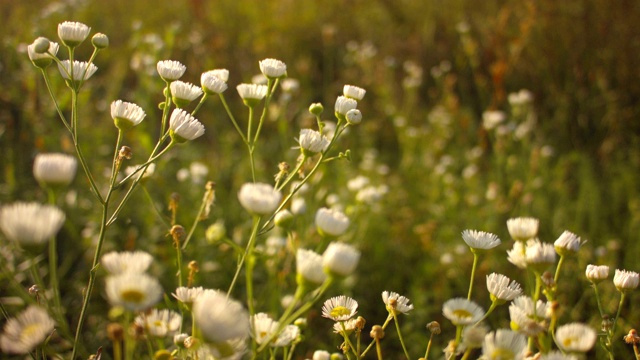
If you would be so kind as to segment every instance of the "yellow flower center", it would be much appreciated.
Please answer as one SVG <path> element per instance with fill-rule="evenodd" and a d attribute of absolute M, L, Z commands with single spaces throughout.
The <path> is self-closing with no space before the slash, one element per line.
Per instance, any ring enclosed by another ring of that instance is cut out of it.
<path fill-rule="evenodd" d="M 335 318 L 343 316 L 347 316 L 351 314 L 351 311 L 347 308 L 343 306 L 336 306 L 331 310 L 330 315 Z"/>
<path fill-rule="evenodd" d="M 134 303 L 141 303 L 145 298 L 145 294 L 139 291 L 134 289 L 135 290 L 125 290 L 120 293 L 121 297 L 123 301 Z"/>
<path fill-rule="evenodd" d="M 577 341 L 577 339 L 572 337 L 565 338 L 562 342 L 565 347 L 570 347 L 573 343 Z"/>
<path fill-rule="evenodd" d="M 472 316 L 472 314 L 468 311 L 464 309 L 457 309 L 453 311 L 453 313 L 454 315 L 459 318 L 464 318 L 464 319 L 473 317 Z"/>
<path fill-rule="evenodd" d="M 502 348 L 497 348 L 499 349 L 496 349 L 492 352 L 491 357 L 492 359 L 501 360 L 511 360 L 515 359 L 515 355 L 511 350 Z"/>
<path fill-rule="evenodd" d="M 20 336 L 21 342 L 23 342 L 24 343 L 27 339 L 31 341 L 33 338 L 39 332 L 40 324 L 35 323 L 37 324 L 30 324 L 23 328 L 21 334 L 20 332 Z"/>

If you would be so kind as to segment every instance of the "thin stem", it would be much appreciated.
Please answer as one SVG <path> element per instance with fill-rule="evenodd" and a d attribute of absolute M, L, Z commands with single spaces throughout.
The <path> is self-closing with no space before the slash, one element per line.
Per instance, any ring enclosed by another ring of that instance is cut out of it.
<path fill-rule="evenodd" d="M 626 297 L 626 293 L 623 291 L 621 291 L 621 295 L 619 304 L 618 305 L 617 313 L 611 328 L 612 329 L 609 330 L 612 338 L 615 333 L 616 325 L 622 310 L 623 304 Z"/>
<path fill-rule="evenodd" d="M 265 101 L 262 112 L 253 141 L 253 144 L 255 144 L 259 137 L 261 130 L 263 124 L 267 114 L 270 102 L 276 87 L 279 81 L 279 79 L 274 80 L 270 79 L 268 81 L 268 92 L 266 96 Z"/>
<path fill-rule="evenodd" d="M 227 103 L 222 93 L 220 93 L 219 96 L 227 113 L 231 120 L 238 133 L 241 137 L 244 143 L 248 145 L 248 140 L 240 128 Z"/>
<path fill-rule="evenodd" d="M 376 352 L 378 360 L 382 360 L 383 359 L 382 354 L 380 342 L 380 340 L 376 338 L 375 340 L 376 348 Z"/>
<path fill-rule="evenodd" d="M 61 110 L 56 98 L 53 93 L 53 91 L 50 82 L 49 77 L 45 69 L 40 69 L 44 78 L 46 87 L 53 102 L 57 112 L 62 122 L 69 132 L 72 132 L 70 125 L 67 121 L 64 115 Z"/>
<path fill-rule="evenodd" d="M 245 261 L 247 256 L 252 253 L 252 250 L 254 246 L 257 235 L 257 231 L 258 227 L 261 217 L 259 216 L 254 216 L 253 221 L 253 225 L 251 234 L 248 242 L 244 252 L 237 266 L 237 268 L 227 293 L 228 297 L 231 293 L 236 283 L 240 272 Z"/>
<path fill-rule="evenodd" d="M 395 312 L 392 312 L 392 314 L 396 328 L 398 336 L 407 360 L 409 360 L 411 359 L 406 348 L 403 338 L 398 321 L 397 316 Z"/>
<path fill-rule="evenodd" d="M 427 345 L 427 346 L 424 357 L 426 359 L 424 360 L 428 360 L 429 355 L 432 344 L 432 342 L 434 334 L 435 333 L 431 332 L 428 344 Z"/>
<path fill-rule="evenodd" d="M 564 262 L 565 258 L 565 256 L 561 255 L 557 266 L 554 278 L 554 282 L 557 286 L 557 284 L 559 278 L 560 270 Z"/>
<path fill-rule="evenodd" d="M 594 289 L 595 294 L 598 307 L 601 318 L 602 319 L 603 319 L 605 314 L 603 310 L 599 293 L 598 288 L 596 283 L 592 283 L 591 285 Z"/>
<path fill-rule="evenodd" d="M 208 98 L 208 94 L 206 93 L 204 93 L 195 109 L 191 112 L 191 115 L 194 116 L 196 116 L 195 115 L 204 103 L 207 98 Z"/>
<path fill-rule="evenodd" d="M 474 326 L 478 325 L 479 324 L 487 318 L 495 309 L 499 304 L 497 300 L 495 300 L 491 303 L 490 307 L 482 318 L 473 325 Z"/>
<path fill-rule="evenodd" d="M 202 214 L 204 213 L 207 206 L 208 200 L 207 195 L 209 194 L 209 190 L 205 190 L 205 194 L 197 214 L 194 221 L 182 246 L 182 250 L 185 250 L 187 245 L 192 237 L 198 224 L 202 219 Z"/>
<path fill-rule="evenodd" d="M 373 346 L 375 344 L 375 340 L 373 341 L 372 341 L 362 353 L 361 356 L 361 358 L 363 358 Z M 382 326 L 382 330 L 385 330 L 392 318 L 393 317 L 388 316 L 385 322 Z"/>
<path fill-rule="evenodd" d="M 478 255 L 477 253 L 473 248 L 472 251 L 474 257 L 472 267 L 471 275 L 468 293 L 468 297 L 467 300 L 471 300 L 472 293 L 474 280 L 477 265 L 478 261 Z"/>

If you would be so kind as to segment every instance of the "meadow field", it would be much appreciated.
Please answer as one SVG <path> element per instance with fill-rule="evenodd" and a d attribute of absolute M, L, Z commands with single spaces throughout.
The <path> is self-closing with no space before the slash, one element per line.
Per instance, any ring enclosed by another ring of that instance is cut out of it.
<path fill-rule="evenodd" d="M 488 0 L 300 0 L 194 0 L 156 3 L 148 1 L 39 0 L 24 2 L 0 1 L 0 297 L 0 359 L 315 359 L 640 359 L 639 337 L 629 330 L 639 327 L 640 215 L 640 2 L 591 0 Z M 525 321 L 513 315 L 526 300 L 530 303 Z M 571 324 L 585 326 L 566 339 Z M 50 161 L 45 154 L 66 154 Z"/>

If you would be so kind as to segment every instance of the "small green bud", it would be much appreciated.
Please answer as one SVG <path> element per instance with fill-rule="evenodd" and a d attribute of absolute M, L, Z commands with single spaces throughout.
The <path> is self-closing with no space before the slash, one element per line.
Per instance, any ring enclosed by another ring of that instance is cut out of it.
<path fill-rule="evenodd" d="M 96 33 L 92 38 L 91 42 L 92 42 L 93 46 L 98 49 L 103 49 L 108 47 L 109 45 L 109 41 L 108 36 L 102 33 Z"/>
<path fill-rule="evenodd" d="M 33 46 L 34 52 L 38 54 L 42 54 L 46 53 L 49 49 L 50 45 L 50 41 L 46 38 L 42 37 L 39 37 L 34 41 Z"/>
<path fill-rule="evenodd" d="M 346 117 L 347 120 L 349 124 L 358 124 L 360 123 L 362 119 L 362 115 L 359 109 L 352 109 L 347 112 Z"/>
<path fill-rule="evenodd" d="M 320 103 L 312 103 L 309 108 L 309 112 L 314 115 L 317 116 L 318 116 L 322 113 L 324 109 L 322 104 Z"/>
<path fill-rule="evenodd" d="M 275 216 L 274 221 L 276 225 L 282 228 L 288 228 L 292 225 L 294 218 L 293 214 L 288 210 L 280 210 Z"/>

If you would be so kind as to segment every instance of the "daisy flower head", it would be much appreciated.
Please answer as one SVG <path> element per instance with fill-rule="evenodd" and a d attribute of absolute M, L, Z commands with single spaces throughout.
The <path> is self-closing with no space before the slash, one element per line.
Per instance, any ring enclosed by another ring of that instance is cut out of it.
<path fill-rule="evenodd" d="M 77 170 L 77 161 L 75 157 L 70 155 L 59 153 L 44 153 L 36 155 L 33 167 L 33 173 L 36 180 L 43 186 L 67 186 L 72 182 Z"/>
<path fill-rule="evenodd" d="M 331 242 L 323 254 L 323 264 L 324 270 L 330 274 L 345 277 L 352 274 L 357 266 L 361 253 L 354 247 L 345 243 L 339 242 Z"/>
<path fill-rule="evenodd" d="M 462 334 L 462 344 L 465 349 L 470 349 L 481 348 L 485 337 L 489 331 L 487 327 L 483 325 L 476 326 L 468 326 L 463 329 Z"/>
<path fill-rule="evenodd" d="M 389 312 L 397 315 L 399 313 L 408 314 L 409 311 L 413 310 L 414 306 L 408 303 L 411 301 L 409 299 L 394 292 L 384 291 L 383 290 L 382 295 L 383 302 L 385 303 L 386 307 Z"/>
<path fill-rule="evenodd" d="M 123 100 L 117 100 L 111 103 L 111 115 L 115 125 L 119 129 L 125 131 L 141 123 L 146 116 L 146 114 L 142 108 L 136 104 L 122 101 Z"/>
<path fill-rule="evenodd" d="M 486 279 L 487 283 L 487 287 L 492 301 L 497 301 L 503 303 L 514 299 L 522 294 L 522 290 L 521 286 L 518 282 L 511 280 L 506 276 L 501 274 L 493 273 L 488 275 Z"/>
<path fill-rule="evenodd" d="M 462 237 L 465 242 L 472 250 L 488 250 L 496 247 L 500 245 L 501 241 L 497 235 L 490 233 L 482 231 L 474 230 L 467 230 L 462 231 Z"/>
<path fill-rule="evenodd" d="M 443 305 L 443 315 L 455 325 L 469 325 L 474 324 L 480 320 L 481 320 L 485 313 L 482 307 L 473 301 L 462 298 L 454 298 L 446 301 Z"/>
<path fill-rule="evenodd" d="M 161 338 L 168 337 L 173 337 L 179 329 L 182 322 L 182 317 L 179 313 L 166 309 L 161 310 L 153 309 L 150 312 L 139 315 L 134 320 L 135 324 L 144 329 L 145 333 L 153 337 Z"/>
<path fill-rule="evenodd" d="M 280 192 L 270 185 L 265 183 L 246 183 L 242 185 L 238 194 L 238 198 L 242 206 L 250 213 L 258 215 L 265 215 L 273 213 L 279 205 L 282 196 Z"/>
<path fill-rule="evenodd" d="M 554 246 L 548 243 L 544 243 L 536 239 L 527 241 L 525 252 L 525 259 L 528 267 L 533 268 L 534 272 L 536 271 L 541 274 L 544 270 L 555 263 L 556 259 L 556 254 Z"/>
<path fill-rule="evenodd" d="M 356 109 L 357 105 L 357 101 L 353 99 L 343 96 L 339 96 L 336 100 L 334 110 L 338 119 L 344 118 L 349 110 Z"/>
<path fill-rule="evenodd" d="M 327 276 L 323 269 L 323 256 L 313 251 L 299 248 L 296 253 L 296 258 L 297 280 L 299 285 L 305 282 L 309 282 L 317 285 L 321 284 L 325 281 Z"/>
<path fill-rule="evenodd" d="M 83 81 L 88 79 L 96 72 L 98 68 L 93 63 L 83 62 L 74 60 L 72 64 L 69 60 L 64 60 L 58 63 L 58 68 L 63 78 L 68 81 L 72 81 L 76 82 Z"/>
<path fill-rule="evenodd" d="M 576 356 L 568 354 L 563 354 L 562 352 L 558 351 L 551 351 L 543 355 L 542 353 L 542 355 L 539 360 L 579 360 Z"/>
<path fill-rule="evenodd" d="M 103 255 L 100 263 L 103 268 L 112 275 L 116 275 L 126 273 L 145 273 L 153 261 L 153 257 L 149 253 L 142 251 L 126 252 L 117 252 L 113 251 Z"/>
<path fill-rule="evenodd" d="M 495 128 L 502 123 L 506 119 L 506 115 L 503 111 L 495 110 L 488 110 L 483 112 L 482 117 L 483 122 L 482 123 L 485 130 L 491 130 Z"/>
<path fill-rule="evenodd" d="M 205 340 L 211 343 L 219 343 L 236 339 L 245 339 L 249 337 L 250 333 L 250 324 L 248 312 L 244 308 L 241 303 L 236 300 L 230 298 L 224 293 L 217 291 L 215 292 L 207 292 L 197 298 L 193 307 L 193 314 L 196 325 L 200 330 Z"/>
<path fill-rule="evenodd" d="M 143 273 L 126 272 L 116 275 L 111 275 L 106 278 L 106 290 L 107 298 L 112 306 L 120 306 L 129 311 L 142 311 L 150 308 L 156 304 L 161 298 L 162 294 L 162 288 L 158 280 L 148 275 Z"/>
<path fill-rule="evenodd" d="M 181 109 L 177 108 L 173 110 L 170 119 L 170 135 L 173 141 L 179 143 L 183 143 L 190 140 L 193 140 L 203 135 L 205 131 L 204 127 L 197 119 L 187 112 Z"/>
<path fill-rule="evenodd" d="M 274 342 L 272 344 L 273 347 L 284 347 L 288 346 L 297 339 L 299 338 L 300 334 L 300 328 L 295 325 L 287 325 L 278 335 Z"/>
<path fill-rule="evenodd" d="M 17 243 L 25 245 L 36 245 L 44 243 L 57 233 L 65 222 L 65 214 L 57 207 L 50 205 L 43 205 L 36 203 L 30 203 L 18 202 L 13 204 L 2 206 L 0 209 L 0 228 L 8 239 Z"/>
<path fill-rule="evenodd" d="M 170 87 L 172 99 L 175 105 L 179 108 L 183 108 L 189 105 L 193 101 L 201 96 L 204 93 L 200 87 L 190 83 L 178 80 L 171 82 Z"/>
<path fill-rule="evenodd" d="M 572 353 L 585 353 L 592 349 L 595 343 L 597 336 L 596 331 L 587 325 L 580 323 L 572 323 L 560 326 L 556 329 L 555 339 L 556 343 L 562 351 Z"/>
<path fill-rule="evenodd" d="M 276 79 L 281 78 L 286 76 L 286 64 L 282 61 L 275 59 L 269 58 L 263 60 L 259 62 L 259 66 L 261 71 L 263 75 L 269 79 Z"/>
<path fill-rule="evenodd" d="M 356 86 L 350 85 L 344 85 L 343 90 L 343 94 L 345 97 L 359 101 L 363 99 L 366 93 L 366 90 L 362 88 Z"/>
<path fill-rule="evenodd" d="M 31 44 L 27 48 L 29 58 L 36 67 L 43 69 L 49 66 L 53 61 L 53 56 L 56 56 L 59 49 L 59 44 L 55 42 L 52 42 L 47 39 L 43 37 L 39 37 Z"/>
<path fill-rule="evenodd" d="M 254 84 L 248 84 L 244 83 L 240 84 L 236 87 L 238 93 L 243 100 L 244 104 L 250 108 L 254 107 L 266 96 L 268 89 L 266 85 Z"/>
<path fill-rule="evenodd" d="M 220 94 L 227 90 L 228 86 L 226 82 L 228 78 L 228 70 L 226 73 L 221 73 L 222 69 L 217 70 L 212 70 L 201 74 L 201 85 L 202 89 L 207 95 Z"/>
<path fill-rule="evenodd" d="M 520 360 L 524 360 L 525 356 L 524 355 L 527 345 L 527 339 L 524 335 L 505 329 L 498 329 L 497 331 L 489 333 L 485 337 L 482 347 L 483 359 L 490 360 L 502 360 L 507 359 Z"/>
<path fill-rule="evenodd" d="M 616 269 L 615 272 L 613 281 L 616 288 L 621 292 L 627 292 L 635 289 L 638 287 L 640 279 L 640 274 L 636 272 Z"/>
<path fill-rule="evenodd" d="M 521 269 L 526 269 L 527 265 L 525 253 L 525 243 L 517 241 L 519 242 L 514 242 L 513 246 L 511 250 L 507 250 L 507 256 L 508 254 L 507 260 L 516 266 Z"/>
<path fill-rule="evenodd" d="M 352 125 L 359 124 L 362 120 L 362 114 L 360 110 L 358 109 L 351 109 L 346 113 L 345 117 L 348 123 Z"/>
<path fill-rule="evenodd" d="M 544 317 L 539 317 L 537 321 L 535 316 L 528 314 L 526 310 L 513 304 L 509 306 L 510 322 L 511 329 L 525 335 L 534 337 L 545 331 L 547 327 L 544 320 Z"/>
<path fill-rule="evenodd" d="M 570 255 L 577 253 L 583 243 L 580 237 L 573 233 L 569 231 L 564 231 L 554 243 L 555 249 L 559 256 Z"/>
<path fill-rule="evenodd" d="M 331 359 L 331 355 L 328 351 L 324 350 L 317 350 L 313 353 L 312 360 L 329 360 Z"/>
<path fill-rule="evenodd" d="M 350 334 L 358 328 L 358 324 L 362 322 L 357 318 L 353 318 L 345 321 L 335 322 L 333 326 L 333 332 L 337 334 L 342 334 L 346 332 L 347 335 Z"/>
<path fill-rule="evenodd" d="M 588 264 L 585 272 L 587 279 L 593 283 L 597 283 L 608 278 L 609 274 L 609 266 L 601 265 L 596 265 Z"/>
<path fill-rule="evenodd" d="M 172 296 L 180 302 L 184 304 L 190 309 L 195 300 L 205 292 L 205 288 L 199 287 L 191 288 L 182 286 L 176 289 L 175 293 L 172 293 Z"/>
<path fill-rule="evenodd" d="M 186 70 L 186 66 L 178 61 L 170 60 L 164 60 L 158 62 L 156 68 L 158 73 L 162 79 L 166 82 L 171 82 L 177 80 L 183 76 Z"/>
<path fill-rule="evenodd" d="M 31 305 L 15 317 L 10 319 L 5 323 L 2 334 L 0 336 L 0 348 L 3 353 L 12 354 L 26 354 L 32 351 L 48 337 L 54 329 L 55 324 L 53 320 L 43 308 L 35 305 Z"/>
<path fill-rule="evenodd" d="M 329 139 L 323 135 L 319 132 L 311 129 L 301 129 L 299 138 L 298 142 L 299 142 L 302 153 L 308 156 L 312 156 L 317 153 L 324 152 L 328 147 L 330 143 Z"/>
<path fill-rule="evenodd" d="M 316 213 L 315 218 L 315 222 L 319 233 L 324 236 L 338 236 L 344 234 L 349 227 L 350 221 L 348 217 L 342 212 L 336 209 L 320 208 Z"/>
<path fill-rule="evenodd" d="M 62 43 L 71 48 L 73 48 L 81 44 L 88 36 L 91 28 L 84 24 L 79 22 L 74 22 L 66 21 L 59 24 L 58 27 L 58 35 L 62 42 Z"/>
<path fill-rule="evenodd" d="M 529 217 L 520 217 L 507 220 L 508 231 L 512 238 L 517 241 L 523 241 L 523 242 L 536 237 L 538 232 L 539 225 L 539 221 L 537 218 Z"/>
<path fill-rule="evenodd" d="M 251 317 L 251 334 L 257 344 L 261 344 L 266 341 L 273 341 L 275 337 L 275 333 L 278 329 L 279 323 L 271 318 L 268 314 L 264 313 L 257 313 Z"/>
<path fill-rule="evenodd" d="M 287 79 L 282 80 L 281 85 L 280 85 L 283 92 L 288 93 L 294 93 L 298 91 L 300 87 L 300 83 L 299 80 L 291 78 L 287 78 Z"/>
<path fill-rule="evenodd" d="M 358 303 L 353 299 L 346 296 L 342 295 L 340 296 L 334 297 L 327 300 L 324 302 L 322 310 L 322 316 L 336 321 L 345 321 L 351 319 L 357 312 Z"/>

